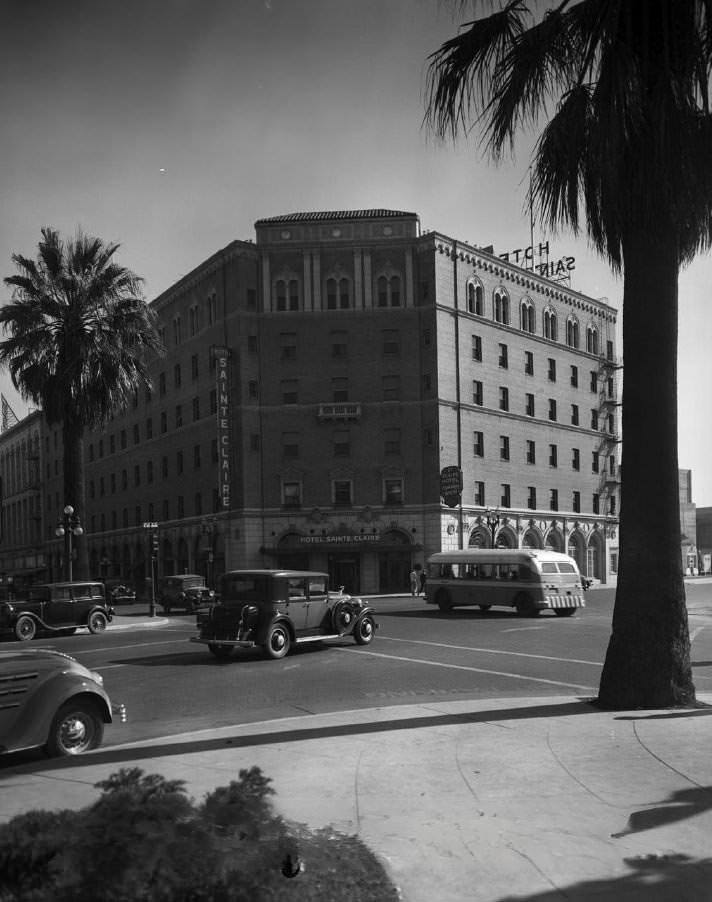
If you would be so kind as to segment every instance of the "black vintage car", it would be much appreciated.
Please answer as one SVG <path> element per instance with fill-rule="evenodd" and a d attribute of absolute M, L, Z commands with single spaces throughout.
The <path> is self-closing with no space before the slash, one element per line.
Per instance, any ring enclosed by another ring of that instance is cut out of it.
<path fill-rule="evenodd" d="M 373 608 L 358 598 L 344 594 L 343 590 L 329 591 L 329 576 L 322 572 L 287 570 L 241 570 L 224 573 L 220 586 L 220 601 L 197 611 L 199 635 L 189 640 L 206 645 L 216 657 L 229 657 L 236 648 L 261 647 L 269 658 L 278 659 L 287 655 L 293 645 L 352 636 L 358 645 L 367 645 L 372 641 L 376 628 Z"/>
<path fill-rule="evenodd" d="M 114 611 L 105 598 L 104 587 L 100 582 L 78 581 L 40 584 L 29 588 L 26 597 L 0 602 L 0 633 L 11 634 L 20 641 L 31 641 L 38 632 L 66 635 L 73 634 L 79 626 L 87 627 L 91 633 L 102 633 L 113 617 Z"/>
<path fill-rule="evenodd" d="M 214 598 L 214 592 L 206 586 L 204 578 L 196 574 L 182 574 L 163 577 L 159 582 L 158 591 L 158 602 L 162 607 L 165 614 L 169 614 L 172 609 L 182 609 L 190 613 L 194 612 L 201 604 L 211 602 Z"/>

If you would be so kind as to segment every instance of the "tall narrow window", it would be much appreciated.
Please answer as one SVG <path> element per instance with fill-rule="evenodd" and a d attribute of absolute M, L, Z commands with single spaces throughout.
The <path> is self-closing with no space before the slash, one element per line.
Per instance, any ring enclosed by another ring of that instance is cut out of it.
<path fill-rule="evenodd" d="M 484 457 L 484 439 L 482 431 L 473 431 L 473 450 L 474 456 L 479 457 Z"/>
<path fill-rule="evenodd" d="M 598 354 L 598 330 L 593 326 L 588 326 L 586 332 L 586 349 L 589 354 Z"/>
<path fill-rule="evenodd" d="M 520 320 L 521 330 L 534 335 L 535 329 L 535 323 L 534 308 L 529 300 L 526 299 L 521 302 L 520 309 Z"/>
<path fill-rule="evenodd" d="M 482 340 L 481 336 L 477 335 L 472 335 L 472 359 L 481 363 L 482 359 Z"/>
<path fill-rule="evenodd" d="M 556 313 L 550 308 L 544 311 L 544 317 L 543 321 L 544 325 L 544 337 L 549 340 L 556 341 L 558 335 L 557 320 Z"/>
<path fill-rule="evenodd" d="M 556 444 L 549 444 L 549 466 L 555 469 L 558 465 L 558 449 Z"/>
<path fill-rule="evenodd" d="M 524 371 L 526 375 L 534 375 L 534 357 L 533 352 L 525 351 L 525 360 Z"/>
<path fill-rule="evenodd" d="M 390 280 L 390 295 L 391 293 L 390 301 L 392 307 L 399 307 L 401 304 L 401 281 L 399 276 L 392 276 Z"/>
<path fill-rule="evenodd" d="M 550 489 L 550 510 L 554 511 L 558 511 L 558 489 Z"/>
<path fill-rule="evenodd" d="M 329 278 L 326 283 L 327 305 L 327 309 L 334 310 L 337 306 L 337 283 L 335 278 Z"/>
<path fill-rule="evenodd" d="M 499 346 L 499 355 L 498 362 L 500 368 L 508 368 L 508 348 L 506 344 L 500 343 Z"/>
<path fill-rule="evenodd" d="M 566 342 L 568 346 L 577 349 L 579 346 L 579 323 L 575 317 L 568 317 L 566 324 Z"/>
<path fill-rule="evenodd" d="M 494 291 L 493 301 L 494 303 L 494 317 L 495 321 L 508 326 L 510 322 L 509 307 L 509 297 L 504 289 L 499 288 Z"/>
<path fill-rule="evenodd" d="M 528 486 L 527 503 L 527 507 L 531 510 L 535 510 L 537 505 L 536 488 L 532 486 Z"/>
<path fill-rule="evenodd" d="M 468 312 L 479 316 L 483 316 L 483 290 L 482 285 L 478 282 L 468 282 L 467 287 L 467 304 Z"/>
<path fill-rule="evenodd" d="M 509 411 L 509 391 L 507 387 L 500 386 L 499 391 L 499 409 L 505 411 Z"/>
<path fill-rule="evenodd" d="M 386 307 L 388 304 L 388 279 L 384 276 L 380 276 L 377 281 L 377 305 L 380 307 Z"/>
<path fill-rule="evenodd" d="M 532 464 L 532 465 L 536 463 L 536 445 L 535 441 L 531 440 L 526 440 L 526 460 L 527 464 Z"/>
<path fill-rule="evenodd" d="M 297 280 L 294 279 L 289 281 L 289 311 L 295 311 L 299 309 L 299 284 Z"/>
<path fill-rule="evenodd" d="M 509 461 L 510 457 L 510 440 L 508 436 L 500 436 L 500 459 L 504 461 Z"/>
<path fill-rule="evenodd" d="M 474 405 L 481 406 L 483 405 L 483 383 L 478 380 L 473 380 L 472 387 L 472 402 Z"/>
<path fill-rule="evenodd" d="M 511 488 L 510 484 L 501 484 L 501 496 L 500 503 L 503 508 L 511 508 Z"/>
<path fill-rule="evenodd" d="M 473 500 L 475 505 L 481 506 L 485 506 L 485 485 L 483 481 L 476 481 L 474 488 L 474 496 Z"/>

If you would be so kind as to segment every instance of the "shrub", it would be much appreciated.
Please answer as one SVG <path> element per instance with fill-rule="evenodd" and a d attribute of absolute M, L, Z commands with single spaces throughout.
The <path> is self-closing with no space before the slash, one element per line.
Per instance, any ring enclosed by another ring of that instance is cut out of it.
<path fill-rule="evenodd" d="M 256 767 L 239 771 L 239 779 L 210 793 L 197 807 L 187 796 L 183 780 L 169 781 L 159 775 L 146 775 L 138 768 L 122 769 L 96 785 L 103 793 L 95 803 L 79 811 L 28 812 L 0 826 L 0 902 L 180 902 L 251 902 L 288 900 L 396 900 L 398 895 L 377 859 L 360 840 L 328 830 L 313 832 L 302 826 L 287 824 L 271 810 L 271 781 Z"/>

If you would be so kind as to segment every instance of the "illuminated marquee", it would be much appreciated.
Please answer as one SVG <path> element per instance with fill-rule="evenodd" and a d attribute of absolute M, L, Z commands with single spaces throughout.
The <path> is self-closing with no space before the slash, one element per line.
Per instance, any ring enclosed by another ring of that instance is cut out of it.
<path fill-rule="evenodd" d="M 229 359 L 230 353 L 228 348 L 222 347 L 215 347 L 214 352 L 217 400 L 217 429 L 218 451 L 218 488 L 221 506 L 229 510 L 231 505 L 230 440 L 230 430 Z"/>

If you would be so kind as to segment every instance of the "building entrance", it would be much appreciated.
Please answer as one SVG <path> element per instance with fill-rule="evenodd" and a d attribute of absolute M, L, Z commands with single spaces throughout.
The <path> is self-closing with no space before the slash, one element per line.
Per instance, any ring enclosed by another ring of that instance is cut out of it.
<path fill-rule="evenodd" d="M 351 554 L 328 554 L 328 570 L 331 590 L 337 590 L 342 585 L 347 594 L 357 594 L 360 590 L 360 558 Z"/>
<path fill-rule="evenodd" d="M 379 554 L 379 591 L 387 594 L 400 593 L 405 593 L 409 591 L 409 573 L 412 568 L 410 551 L 392 551 Z"/>

